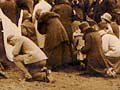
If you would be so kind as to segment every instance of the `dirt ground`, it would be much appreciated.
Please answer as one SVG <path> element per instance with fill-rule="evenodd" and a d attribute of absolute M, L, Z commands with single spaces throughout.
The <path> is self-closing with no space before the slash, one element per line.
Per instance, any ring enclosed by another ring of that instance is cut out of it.
<path fill-rule="evenodd" d="M 56 72 L 52 72 L 52 76 L 53 76 L 55 81 L 50 83 L 40 82 L 37 81 L 27 82 L 23 80 L 19 80 L 19 79 L 22 75 L 21 71 L 15 70 L 7 71 L 7 72 L 9 76 L 7 76 L 11 79 L 0 79 L 0 90 L 120 90 L 120 81 L 119 77 L 115 79 L 111 79 L 100 77 L 96 77 L 82 76 L 80 75 L 78 70 L 74 69 L 72 68 L 73 67 L 66 69 L 63 71 Z"/>

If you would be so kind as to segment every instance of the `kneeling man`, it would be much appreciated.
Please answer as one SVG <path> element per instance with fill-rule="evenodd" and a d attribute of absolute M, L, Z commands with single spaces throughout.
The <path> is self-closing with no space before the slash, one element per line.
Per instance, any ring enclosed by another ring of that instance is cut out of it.
<path fill-rule="evenodd" d="M 22 36 L 17 36 L 11 35 L 9 36 L 8 36 L 7 40 L 8 44 L 13 45 L 11 46 L 15 46 L 14 47 L 12 54 L 13 54 L 13 59 L 17 67 L 19 67 L 25 74 L 25 78 L 28 79 L 34 78 L 37 75 L 35 71 L 39 72 L 37 70 L 38 68 L 40 73 L 42 70 L 43 72 L 43 67 L 47 66 L 46 65 L 47 56 L 44 53 L 36 44 L 26 37 Z M 47 70 L 48 69 L 44 70 L 47 71 Z"/>

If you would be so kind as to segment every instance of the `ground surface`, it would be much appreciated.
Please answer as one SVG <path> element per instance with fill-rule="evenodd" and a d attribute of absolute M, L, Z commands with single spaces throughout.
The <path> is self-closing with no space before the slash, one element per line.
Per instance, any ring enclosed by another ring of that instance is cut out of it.
<path fill-rule="evenodd" d="M 65 71 L 53 72 L 52 75 L 54 78 L 55 82 L 49 83 L 35 81 L 31 82 L 27 82 L 23 80 L 22 81 L 18 80 L 19 76 L 20 78 L 22 74 L 19 72 L 14 71 L 10 71 L 8 72 L 9 76 L 9 78 L 12 78 L 10 79 L 0 79 L 0 90 L 120 90 L 120 79 L 118 78 L 114 79 L 110 79 L 99 77 L 93 77 L 83 76 L 79 75 L 79 72 L 73 69 L 70 68 L 68 69 L 63 70 Z"/>

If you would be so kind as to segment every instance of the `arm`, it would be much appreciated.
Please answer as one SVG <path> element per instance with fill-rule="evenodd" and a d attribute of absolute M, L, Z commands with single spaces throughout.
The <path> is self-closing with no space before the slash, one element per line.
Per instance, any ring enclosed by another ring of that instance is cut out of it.
<path fill-rule="evenodd" d="M 13 56 L 15 56 L 19 55 L 23 42 L 22 38 L 21 40 L 18 40 L 15 45 L 13 52 L 12 51 Z"/>
<path fill-rule="evenodd" d="M 92 43 L 91 38 L 90 34 L 89 34 L 85 36 L 85 46 L 82 47 L 81 50 L 82 53 L 85 54 L 89 52 L 91 48 L 91 41 Z"/>

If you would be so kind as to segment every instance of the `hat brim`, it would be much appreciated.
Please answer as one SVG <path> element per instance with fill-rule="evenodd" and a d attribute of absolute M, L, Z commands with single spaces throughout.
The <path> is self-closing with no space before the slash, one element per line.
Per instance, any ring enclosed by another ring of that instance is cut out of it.
<path fill-rule="evenodd" d="M 101 19 L 103 19 L 109 22 L 110 22 L 112 21 L 103 16 L 101 16 Z"/>

